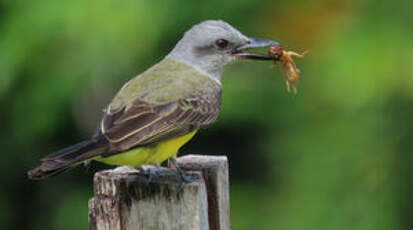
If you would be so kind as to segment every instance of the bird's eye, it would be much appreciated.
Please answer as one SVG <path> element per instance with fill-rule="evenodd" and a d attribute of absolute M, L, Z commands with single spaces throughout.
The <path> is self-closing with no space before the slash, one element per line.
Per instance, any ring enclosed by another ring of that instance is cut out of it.
<path fill-rule="evenodd" d="M 229 43 L 227 40 L 223 39 L 219 39 L 215 41 L 215 43 L 217 46 L 218 47 L 222 49 L 227 47 Z"/>

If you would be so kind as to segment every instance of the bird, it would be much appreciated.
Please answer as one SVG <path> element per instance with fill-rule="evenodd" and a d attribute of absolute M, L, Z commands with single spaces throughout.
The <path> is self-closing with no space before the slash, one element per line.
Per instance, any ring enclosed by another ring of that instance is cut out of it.
<path fill-rule="evenodd" d="M 102 119 L 97 128 L 96 132 L 89 139 L 57 151 L 45 156 L 38 167 L 28 171 L 28 178 L 33 179 L 44 179 L 61 173 L 83 163 L 88 163 L 93 160 L 111 165 L 125 165 L 138 168 L 144 165 L 158 165 L 169 159 L 177 169 L 184 180 L 188 180 L 185 173 L 176 164 L 175 160 L 180 148 L 192 138 L 198 130 L 209 126 L 216 121 L 221 109 L 221 101 L 222 87 L 221 78 L 226 65 L 240 59 L 263 60 L 274 60 L 268 55 L 250 52 L 250 48 L 280 45 L 277 41 L 247 37 L 227 22 L 220 20 L 207 20 L 195 25 L 185 32 L 183 36 L 169 54 L 156 64 L 124 84 L 104 110 Z"/>

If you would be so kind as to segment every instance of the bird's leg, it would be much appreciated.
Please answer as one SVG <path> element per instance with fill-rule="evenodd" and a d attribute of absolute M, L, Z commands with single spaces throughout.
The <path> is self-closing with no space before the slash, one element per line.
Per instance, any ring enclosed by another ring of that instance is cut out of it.
<path fill-rule="evenodd" d="M 167 165 L 168 168 L 175 169 L 176 168 L 173 162 L 172 163 L 173 160 L 177 161 L 173 158 L 168 158 Z"/>
<path fill-rule="evenodd" d="M 87 173 L 90 173 L 91 171 L 91 160 L 87 160 L 83 162 L 85 168 L 85 172 Z"/>
<path fill-rule="evenodd" d="M 152 179 L 160 176 L 159 170 L 160 166 L 158 164 L 154 166 L 156 167 L 154 168 L 151 167 L 145 168 L 145 166 L 142 166 L 138 169 L 141 171 L 142 171 L 146 178 L 145 183 L 145 185 L 148 185 L 152 180 Z"/>
<path fill-rule="evenodd" d="M 168 161 L 168 167 L 172 166 L 174 169 L 175 167 L 180 176 L 181 180 L 181 181 L 178 192 L 179 191 L 182 189 L 182 188 L 184 184 L 193 182 L 199 179 L 198 174 L 193 174 L 187 173 L 182 169 L 179 167 L 177 163 L 175 158 L 169 158 Z"/>

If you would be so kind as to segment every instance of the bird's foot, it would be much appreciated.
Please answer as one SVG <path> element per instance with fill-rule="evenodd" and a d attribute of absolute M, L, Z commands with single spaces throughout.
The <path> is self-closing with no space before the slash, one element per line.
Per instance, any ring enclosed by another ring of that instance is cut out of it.
<path fill-rule="evenodd" d="M 139 168 L 139 171 L 142 171 L 145 176 L 145 185 L 147 185 L 152 182 L 153 179 L 158 177 L 160 176 L 160 172 L 159 168 L 160 166 L 156 165 L 158 166 L 153 167 L 151 166 L 147 167 L 143 166 Z"/>
<path fill-rule="evenodd" d="M 169 158 L 168 161 L 168 166 L 173 166 L 177 171 L 179 175 L 181 180 L 179 185 L 178 188 L 178 194 L 182 190 L 184 185 L 190 183 L 197 181 L 199 179 L 199 175 L 195 173 L 190 173 L 186 172 L 178 166 L 178 165 L 175 158 Z"/>

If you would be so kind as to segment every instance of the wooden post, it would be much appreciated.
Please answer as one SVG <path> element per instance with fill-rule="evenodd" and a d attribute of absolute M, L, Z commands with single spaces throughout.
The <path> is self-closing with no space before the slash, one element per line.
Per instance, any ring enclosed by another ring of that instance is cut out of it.
<path fill-rule="evenodd" d="M 192 173 L 197 173 L 200 179 L 192 183 L 185 184 L 179 193 L 180 178 L 175 169 L 148 166 L 152 172 L 156 172 L 160 175 L 153 178 L 151 182 L 147 185 L 147 179 L 145 174 L 135 169 L 125 166 L 96 173 L 94 179 L 94 197 L 89 200 L 89 221 L 91 230 L 229 230 L 229 200 L 228 177 L 228 165 L 226 157 L 218 156 L 209 156 L 189 155 L 177 159 L 180 167 Z"/>
<path fill-rule="evenodd" d="M 183 169 L 193 171 L 201 171 L 207 189 L 208 211 L 210 230 L 230 230 L 230 219 L 229 186 L 228 163 L 226 156 L 210 156 L 188 155 L 178 159 L 179 166 Z"/>

